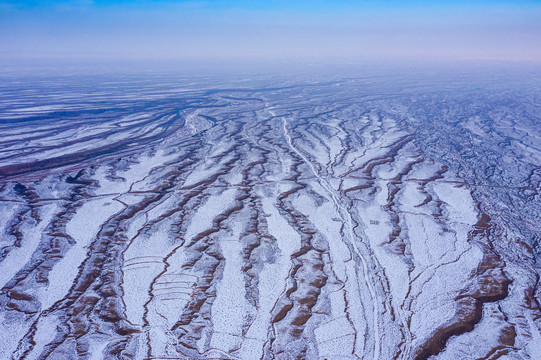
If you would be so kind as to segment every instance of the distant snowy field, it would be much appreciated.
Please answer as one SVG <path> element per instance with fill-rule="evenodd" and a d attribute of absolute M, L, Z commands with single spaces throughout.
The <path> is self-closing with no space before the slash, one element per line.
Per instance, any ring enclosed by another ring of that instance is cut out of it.
<path fill-rule="evenodd" d="M 98 76 L 0 76 L 0 359 L 541 359 L 540 259 L 541 209 L 541 70 L 502 70 L 370 72 L 340 68 L 336 71 L 271 75 L 184 76 L 177 74 Z"/>

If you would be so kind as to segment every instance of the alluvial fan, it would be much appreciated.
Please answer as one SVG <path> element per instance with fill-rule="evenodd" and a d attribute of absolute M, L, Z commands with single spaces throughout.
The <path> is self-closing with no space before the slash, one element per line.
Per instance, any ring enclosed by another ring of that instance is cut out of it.
<path fill-rule="evenodd" d="M 481 70 L 473 75 L 416 72 L 383 74 L 330 75 L 262 76 L 183 77 L 179 75 L 71 76 L 4 76 L 0 86 L 0 359 L 35 359 L 541 359 L 541 316 L 538 289 L 541 223 L 541 83 L 538 72 L 485 76 Z"/>

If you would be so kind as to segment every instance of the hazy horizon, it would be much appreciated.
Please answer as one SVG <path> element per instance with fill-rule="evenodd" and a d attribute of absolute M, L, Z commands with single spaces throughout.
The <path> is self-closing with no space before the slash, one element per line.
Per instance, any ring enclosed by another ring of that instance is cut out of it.
<path fill-rule="evenodd" d="M 523 1 L 519 3 L 507 1 L 414 1 L 407 4 L 397 1 L 334 1 L 298 1 L 290 3 L 285 1 L 265 1 L 253 3 L 245 1 L 127 1 L 56 0 L 52 1 L 0 1 L 0 59 L 4 62 L 56 60 L 61 59 L 82 61 L 155 60 L 192 60 L 207 59 L 235 61 L 288 60 L 310 60 L 315 59 L 353 61 L 378 61 L 382 59 L 393 61 L 424 59 L 439 61 L 541 61 L 541 1 Z"/>

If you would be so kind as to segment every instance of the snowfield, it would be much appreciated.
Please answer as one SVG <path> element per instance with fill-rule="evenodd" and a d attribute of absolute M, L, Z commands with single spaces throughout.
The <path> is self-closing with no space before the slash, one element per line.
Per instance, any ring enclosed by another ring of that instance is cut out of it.
<path fill-rule="evenodd" d="M 466 78 L 446 77 L 443 73 L 421 78 L 413 74 L 376 77 L 325 75 L 320 82 L 305 80 L 302 74 L 245 80 L 241 89 L 225 77 L 212 84 L 205 78 L 163 77 L 136 90 L 138 78 L 89 83 L 88 93 L 70 94 L 70 77 L 53 83 L 39 102 L 25 97 L 23 81 L 17 107 L 0 109 L 0 164 L 0 359 L 9 359 L 426 359 L 541 359 L 541 315 L 539 299 L 541 143 L 539 79 L 512 80 L 480 74 Z"/>

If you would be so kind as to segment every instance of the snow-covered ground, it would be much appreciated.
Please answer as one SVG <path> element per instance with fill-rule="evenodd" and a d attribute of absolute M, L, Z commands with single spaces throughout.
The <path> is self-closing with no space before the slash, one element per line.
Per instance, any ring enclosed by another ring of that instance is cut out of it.
<path fill-rule="evenodd" d="M 23 98 L 4 109 L 0 154 L 0 285 L 0 358 L 27 359 L 422 359 L 541 359 L 541 342 L 537 255 L 539 235 L 539 131 L 527 117 L 520 121 L 511 117 L 535 111 L 535 99 L 518 96 L 529 92 L 519 87 L 503 96 L 494 93 L 500 84 L 473 95 L 450 80 L 445 91 L 432 84 L 434 96 L 425 98 L 411 77 L 394 86 L 391 79 L 381 79 L 381 87 L 348 77 L 337 86 L 288 78 L 243 83 L 242 91 L 227 85 L 185 80 L 189 88 L 171 83 L 130 92 L 114 89 L 88 94 L 88 105 L 77 95 L 63 97 L 61 89 L 52 92 L 50 105 Z M 32 119 L 62 111 L 57 121 Z M 469 105 L 473 100 L 484 106 L 474 111 Z M 438 97 L 455 106 L 445 109 Z M 28 117 L 19 126 L 14 116 Z M 515 109 L 501 107 L 512 102 Z"/>

